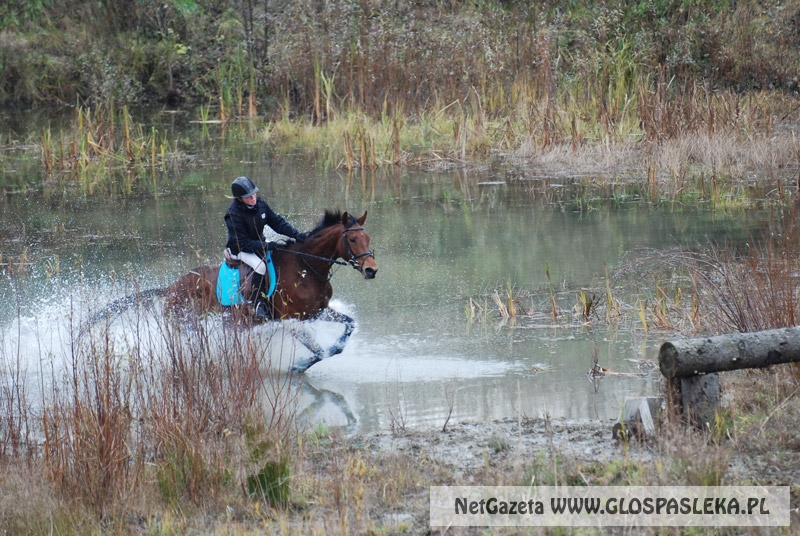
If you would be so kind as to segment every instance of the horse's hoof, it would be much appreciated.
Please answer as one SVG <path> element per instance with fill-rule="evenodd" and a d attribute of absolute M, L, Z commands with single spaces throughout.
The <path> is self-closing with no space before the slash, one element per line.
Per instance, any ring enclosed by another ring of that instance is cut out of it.
<path fill-rule="evenodd" d="M 290 371 L 294 373 L 305 373 L 309 367 L 315 363 L 311 363 L 305 362 L 302 364 L 291 367 Z"/>
<path fill-rule="evenodd" d="M 322 360 L 322 358 L 318 356 L 314 356 L 298 364 L 295 364 L 290 370 L 296 373 L 303 373 L 307 371 L 310 367 Z"/>

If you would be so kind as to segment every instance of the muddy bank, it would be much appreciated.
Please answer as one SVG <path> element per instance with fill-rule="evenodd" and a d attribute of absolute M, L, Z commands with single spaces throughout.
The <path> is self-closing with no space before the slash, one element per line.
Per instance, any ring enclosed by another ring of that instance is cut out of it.
<path fill-rule="evenodd" d="M 429 486 L 434 485 L 619 485 L 782 485 L 797 486 L 800 481 L 800 457 L 794 452 L 777 453 L 774 449 L 765 449 L 744 429 L 741 437 L 733 433 L 717 439 L 708 431 L 697 431 L 678 426 L 664 426 L 658 438 L 647 441 L 620 442 L 611 437 L 615 420 L 552 419 L 510 419 L 487 422 L 460 422 L 451 424 L 445 431 L 413 429 L 387 431 L 366 435 L 335 438 L 300 465 L 302 471 L 315 482 L 315 489 L 326 488 L 335 496 L 349 490 L 361 490 L 358 518 L 348 516 L 348 530 L 380 528 L 383 533 L 438 534 L 429 527 Z M 296 529 L 314 533 L 315 527 L 328 526 L 337 515 L 325 500 L 306 505 Z M 480 534 L 481 529 L 447 530 L 448 534 Z M 352 467 L 366 467 L 355 476 Z M 793 513 L 793 524 L 800 522 Z"/>
<path fill-rule="evenodd" d="M 612 439 L 613 420 L 535 419 L 508 419 L 486 422 L 454 422 L 444 430 L 405 429 L 346 437 L 333 437 L 298 465 L 300 489 L 312 482 L 313 488 L 326 490 L 325 499 L 315 500 L 291 516 L 298 532 L 313 533 L 317 530 L 329 531 L 333 520 L 346 519 L 346 534 L 379 529 L 383 534 L 436 534 L 429 526 L 429 486 L 434 485 L 551 485 L 557 482 L 578 485 L 603 484 L 594 474 L 603 474 L 597 469 L 624 459 L 626 463 L 648 464 L 654 457 L 653 449 L 646 445 L 624 445 Z M 329 497 L 356 497 L 357 508 L 336 508 L 337 501 Z M 455 534 L 480 533 L 480 528 L 459 530 Z"/>
<path fill-rule="evenodd" d="M 448 427 L 445 431 L 403 431 L 396 433 L 390 431 L 371 435 L 363 439 L 366 448 L 386 454 L 398 454 L 416 456 L 423 454 L 440 463 L 450 466 L 454 485 L 483 485 L 488 483 L 476 481 L 476 473 L 488 466 L 498 467 L 524 465 L 543 455 L 559 455 L 576 461 L 597 462 L 607 462 L 624 454 L 619 443 L 612 438 L 612 430 L 615 420 L 538 419 L 507 419 L 481 423 L 461 422 Z M 652 455 L 647 448 L 635 447 L 627 449 L 628 455 L 649 459 Z M 523 481 L 513 485 L 524 485 Z"/>

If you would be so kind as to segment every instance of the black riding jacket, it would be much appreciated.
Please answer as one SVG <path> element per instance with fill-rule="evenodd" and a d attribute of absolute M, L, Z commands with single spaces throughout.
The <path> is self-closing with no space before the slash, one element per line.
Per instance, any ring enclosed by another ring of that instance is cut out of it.
<path fill-rule="evenodd" d="M 300 233 L 280 215 L 273 211 L 264 199 L 258 198 L 256 205 L 250 207 L 237 198 L 230 205 L 224 217 L 228 232 L 226 247 L 234 254 L 245 252 L 263 255 L 267 247 L 267 243 L 263 237 L 264 226 L 268 226 L 278 233 L 296 239 Z"/>

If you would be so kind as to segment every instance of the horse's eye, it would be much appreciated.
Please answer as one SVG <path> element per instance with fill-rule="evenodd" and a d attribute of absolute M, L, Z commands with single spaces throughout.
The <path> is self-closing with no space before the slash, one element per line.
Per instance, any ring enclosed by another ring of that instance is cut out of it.
<path fill-rule="evenodd" d="M 349 241 L 352 243 L 355 243 L 356 242 L 356 238 L 355 237 L 351 237 L 350 239 L 349 237 Z"/>

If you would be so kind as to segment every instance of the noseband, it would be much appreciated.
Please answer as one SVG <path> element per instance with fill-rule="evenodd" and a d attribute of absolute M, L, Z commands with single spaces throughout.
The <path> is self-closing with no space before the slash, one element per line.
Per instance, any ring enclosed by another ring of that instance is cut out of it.
<path fill-rule="evenodd" d="M 362 272 L 363 274 L 363 265 L 357 261 L 363 257 L 372 257 L 374 260 L 374 255 L 373 251 L 369 250 L 360 254 L 356 255 L 352 250 L 350 243 L 347 239 L 347 233 L 351 231 L 363 231 L 365 227 L 361 226 L 355 227 L 345 228 L 342 233 L 344 247 L 351 258 L 347 262 L 354 268 Z"/>

